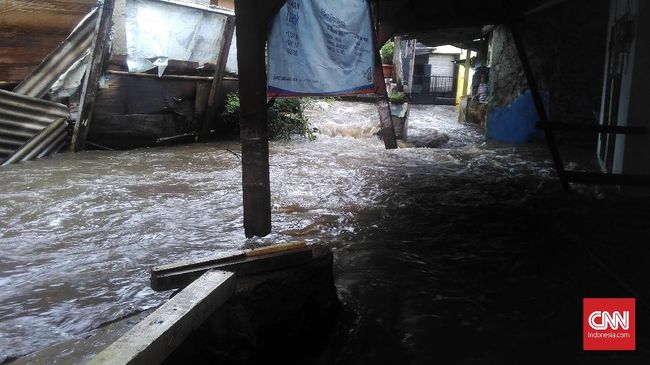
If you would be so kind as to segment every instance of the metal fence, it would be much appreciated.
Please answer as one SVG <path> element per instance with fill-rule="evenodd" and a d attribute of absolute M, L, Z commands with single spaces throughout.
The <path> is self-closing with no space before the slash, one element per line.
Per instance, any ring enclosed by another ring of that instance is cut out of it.
<path fill-rule="evenodd" d="M 438 76 L 414 75 L 414 79 L 413 81 L 414 85 L 422 85 L 419 94 L 426 95 L 430 95 L 446 97 L 453 97 L 456 91 L 457 79 L 456 77 L 444 76 Z"/>

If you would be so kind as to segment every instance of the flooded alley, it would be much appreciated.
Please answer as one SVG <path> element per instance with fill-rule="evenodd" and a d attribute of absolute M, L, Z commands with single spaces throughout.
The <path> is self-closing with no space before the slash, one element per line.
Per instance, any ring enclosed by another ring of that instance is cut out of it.
<path fill-rule="evenodd" d="M 646 262 L 650 256 L 647 200 L 626 198 L 603 189 L 583 188 L 568 194 L 561 190 L 544 144 L 515 145 L 486 143 L 478 126 L 458 123 L 455 107 L 414 105 L 410 113 L 410 144 L 388 152 L 379 138 L 375 104 L 335 101 L 316 101 L 306 113 L 319 133 L 315 142 L 299 139 L 271 144 L 271 183 L 274 233 L 262 239 L 245 240 L 242 225 L 240 144 L 224 142 L 122 152 L 92 152 L 58 155 L 51 158 L 8 166 L 0 175 L 0 363 L 84 333 L 105 323 L 161 304 L 171 293 L 155 293 L 148 287 L 149 266 L 233 251 L 249 245 L 297 241 L 332 247 L 336 285 L 343 306 L 340 322 L 322 340 L 321 355 L 312 358 L 310 363 L 379 364 L 453 364 L 554 363 L 560 357 L 571 363 L 647 363 L 650 355 L 645 349 L 632 353 L 587 354 L 579 350 L 582 296 L 636 296 L 638 308 L 647 308 L 650 291 L 641 283 L 650 273 Z M 647 311 L 637 313 L 637 348 L 650 348 Z M 438 148 L 415 147 L 434 143 Z"/>

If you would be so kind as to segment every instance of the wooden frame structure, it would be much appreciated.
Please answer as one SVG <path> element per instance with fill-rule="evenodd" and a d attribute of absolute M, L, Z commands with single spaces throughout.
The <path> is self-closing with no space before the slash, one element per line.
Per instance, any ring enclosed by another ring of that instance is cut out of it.
<path fill-rule="evenodd" d="M 240 133 L 242 148 L 242 170 L 244 225 L 246 237 L 265 236 L 271 232 L 271 210 L 269 164 L 269 154 L 266 87 L 267 80 L 265 51 L 266 43 L 274 16 L 287 0 L 236 0 L 235 3 L 241 113 L 240 118 Z M 375 71 L 377 102 L 384 143 L 387 149 L 397 148 L 397 144 L 379 57 L 379 47 L 395 33 L 395 27 L 375 23 L 376 64 Z"/>
<path fill-rule="evenodd" d="M 106 63 L 109 57 L 109 39 L 112 26 L 112 22 L 115 0 L 104 0 L 99 9 L 96 31 L 91 48 L 91 58 L 89 64 L 89 68 L 86 73 L 82 86 L 80 104 L 79 117 L 74 129 L 71 144 L 71 151 L 76 152 L 84 150 L 92 118 L 95 99 L 99 88 L 99 83 Z"/>
<path fill-rule="evenodd" d="M 287 0 L 235 0 L 240 88 L 241 118 L 240 122 L 242 150 L 242 170 L 244 225 L 246 237 L 265 236 L 271 232 L 271 205 L 266 86 L 267 81 L 265 51 L 266 43 L 274 16 Z M 480 26 L 485 24 L 510 23 L 518 54 L 528 82 L 556 170 L 563 188 L 568 191 L 570 182 L 584 182 L 594 178 L 590 175 L 577 175 L 565 171 L 553 132 L 563 127 L 549 120 L 525 47 L 523 38 L 516 22 L 540 10 L 562 3 L 564 0 L 536 0 L 526 4 L 509 0 L 495 0 L 489 11 L 482 11 L 466 15 L 451 7 L 451 14 L 445 15 L 450 9 L 436 6 L 424 1 L 410 0 L 398 4 L 385 0 L 373 0 L 373 7 L 375 43 L 377 49 L 395 33 L 423 33 L 461 26 Z M 388 150 L 397 147 L 383 77 L 377 67 L 374 74 L 377 85 L 377 103 L 385 145 Z M 629 178 L 610 176 L 598 181 L 629 183 Z M 614 133 L 646 133 L 642 131 L 619 129 Z M 633 182 L 638 182 L 640 177 L 634 176 Z"/>

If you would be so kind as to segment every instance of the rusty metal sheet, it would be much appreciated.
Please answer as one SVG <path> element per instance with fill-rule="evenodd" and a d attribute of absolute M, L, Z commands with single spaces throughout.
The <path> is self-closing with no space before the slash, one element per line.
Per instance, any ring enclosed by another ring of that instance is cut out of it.
<path fill-rule="evenodd" d="M 53 150 L 52 144 L 60 140 L 61 125 L 48 129 L 56 120 L 64 126 L 63 131 L 65 133 L 65 122 L 69 117 L 70 113 L 67 106 L 11 92 L 0 90 L 0 161 L 5 160 L 5 164 L 9 161 L 14 162 L 39 157 L 43 151 Z M 14 157 L 29 142 L 45 130 L 47 130 L 47 134 L 42 136 L 40 142 L 47 142 L 47 145 L 30 145 L 35 148 L 26 150 Z M 56 133 L 56 137 L 50 137 L 51 133 Z"/>
<path fill-rule="evenodd" d="M 66 72 L 75 62 L 79 60 L 87 54 L 92 44 L 94 34 L 97 24 L 97 19 L 98 11 L 96 7 L 86 16 L 65 40 L 51 54 L 47 56 L 39 66 L 13 90 L 13 92 L 37 98 L 43 97 L 62 74 Z"/>

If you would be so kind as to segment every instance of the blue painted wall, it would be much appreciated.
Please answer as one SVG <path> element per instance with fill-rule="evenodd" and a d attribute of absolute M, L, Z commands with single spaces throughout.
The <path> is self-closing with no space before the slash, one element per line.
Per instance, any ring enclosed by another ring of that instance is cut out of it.
<path fill-rule="evenodd" d="M 539 120 L 532 95 L 530 91 L 526 90 L 523 94 L 519 95 L 510 105 L 502 107 L 491 107 L 488 112 L 488 117 L 486 135 L 487 139 L 490 140 L 503 142 L 518 143 L 543 141 L 544 137 L 543 132 L 535 128 L 536 124 Z M 542 96 L 547 114 L 549 107 L 549 94 L 546 92 L 542 92 Z"/>

